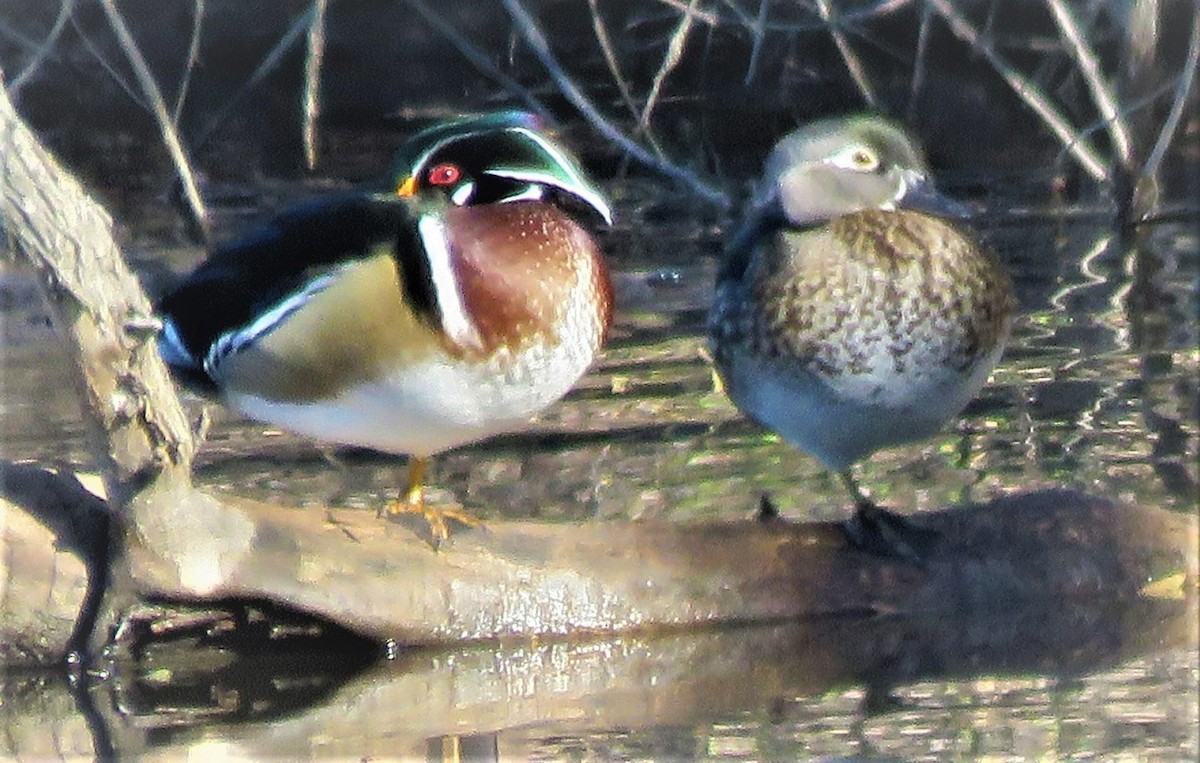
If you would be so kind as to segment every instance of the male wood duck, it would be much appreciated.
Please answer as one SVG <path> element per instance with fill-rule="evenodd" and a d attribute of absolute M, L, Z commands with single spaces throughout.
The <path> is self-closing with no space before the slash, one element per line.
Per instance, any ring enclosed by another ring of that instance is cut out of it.
<path fill-rule="evenodd" d="M 875 505 L 857 486 L 849 467 L 879 449 L 930 436 L 959 414 L 984 383 L 1001 355 L 1015 308 L 1011 284 L 995 257 L 948 217 L 961 215 L 965 208 L 936 192 L 919 149 L 898 125 L 879 117 L 860 115 L 814 122 L 782 138 L 768 158 L 763 182 L 721 265 L 710 321 L 710 350 L 726 391 L 742 412 L 838 473 L 855 503 L 855 514 L 843 525 L 852 544 L 870 551 L 920 561 L 936 536 Z"/>
<path fill-rule="evenodd" d="M 478 525 L 468 514 L 425 505 L 422 487 L 426 464 L 434 454 L 511 429 L 561 398 L 584 373 L 602 345 L 611 320 L 611 287 L 605 262 L 588 229 L 592 223 L 611 222 L 609 203 L 566 150 L 540 130 L 536 117 L 521 113 L 500 113 L 442 123 L 413 136 L 401 149 L 386 188 L 327 197 L 283 212 L 258 233 L 219 248 L 161 303 L 160 353 L 179 377 L 245 415 L 323 441 L 411 455 L 407 487 L 401 499 L 386 508 L 388 515 L 415 512 L 425 516 L 438 543 L 448 536 L 446 517 Z"/>

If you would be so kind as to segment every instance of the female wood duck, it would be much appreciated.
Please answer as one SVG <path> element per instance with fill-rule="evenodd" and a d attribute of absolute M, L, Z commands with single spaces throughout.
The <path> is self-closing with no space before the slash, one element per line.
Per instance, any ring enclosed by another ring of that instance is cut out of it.
<path fill-rule="evenodd" d="M 933 535 L 876 506 L 855 484 L 850 465 L 880 449 L 929 436 L 955 417 L 979 390 L 1000 357 L 1015 307 L 1011 284 L 994 256 L 943 215 L 960 215 L 963 208 L 936 193 L 918 148 L 899 126 L 878 117 L 856 116 L 817 121 L 782 138 L 768 158 L 762 185 L 719 271 L 716 299 L 710 315 L 710 346 L 724 388 L 741 411 L 840 474 L 855 503 L 855 515 L 843 525 L 854 546 L 919 561 L 933 540 Z"/>
<path fill-rule="evenodd" d="M 389 186 L 377 192 L 346 193 L 285 211 L 258 233 L 218 249 L 161 303 L 160 353 L 181 378 L 247 416 L 320 440 L 411 455 L 408 485 L 402 499 L 386 507 L 388 514 L 423 513 L 438 541 L 448 536 L 445 517 L 478 524 L 462 512 L 425 506 L 422 489 L 424 469 L 433 454 L 513 428 L 562 397 L 587 369 L 602 344 L 611 320 L 611 288 L 606 265 L 584 222 L 612 222 L 608 202 L 565 149 L 544 134 L 531 114 L 503 113 L 448 122 L 419 133 L 401 147 Z"/>

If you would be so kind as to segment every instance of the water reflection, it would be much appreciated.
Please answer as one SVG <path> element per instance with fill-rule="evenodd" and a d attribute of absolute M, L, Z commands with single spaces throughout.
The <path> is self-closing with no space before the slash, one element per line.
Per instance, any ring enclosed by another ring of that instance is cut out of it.
<path fill-rule="evenodd" d="M 970 620 L 888 617 L 824 619 L 696 633 L 629 635 L 611 639 L 400 651 L 393 659 L 364 663 L 363 646 L 327 651 L 320 640 L 285 649 L 239 651 L 232 635 L 157 645 L 82 697 L 96 713 L 100 733 L 122 752 L 170 759 L 217 752 L 238 757 L 421 757 L 450 750 L 496 751 L 502 759 L 720 758 L 887 754 L 1059 756 L 1082 751 L 1102 755 L 1123 750 L 1136 729 L 1139 754 L 1170 754 L 1194 742 L 1194 714 L 1188 700 L 1196 672 L 1196 609 L 1192 602 L 1149 600 L 1104 605 L 1058 602 Z M 66 729 L 81 720 L 63 705 L 18 706 L 4 720 Z M 11 736 L 0 754 L 28 754 Z M 64 752 L 88 755 L 87 746 Z M 1161 657 L 1140 658 L 1149 649 Z"/>

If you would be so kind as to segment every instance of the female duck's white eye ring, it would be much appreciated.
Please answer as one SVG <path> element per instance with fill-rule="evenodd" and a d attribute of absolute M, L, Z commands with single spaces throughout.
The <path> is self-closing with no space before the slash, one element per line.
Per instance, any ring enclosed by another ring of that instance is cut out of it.
<path fill-rule="evenodd" d="M 878 155 L 868 147 L 860 145 L 854 145 L 847 148 L 830 157 L 830 162 L 836 166 L 846 169 L 861 172 L 874 172 L 880 165 Z"/>

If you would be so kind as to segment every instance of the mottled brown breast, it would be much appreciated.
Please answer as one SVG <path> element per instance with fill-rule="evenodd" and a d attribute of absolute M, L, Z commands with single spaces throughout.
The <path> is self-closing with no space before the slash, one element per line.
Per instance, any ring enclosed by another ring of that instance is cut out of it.
<path fill-rule="evenodd" d="M 933 357 L 949 365 L 966 366 L 1003 341 L 1014 306 L 1010 281 L 993 254 L 960 229 L 937 218 L 916 212 L 871 210 L 838 217 L 822 228 L 805 231 L 785 231 L 763 248 L 749 272 L 747 315 L 754 351 L 768 357 L 784 356 L 805 360 L 821 373 L 866 372 L 879 352 L 889 354 L 902 372 L 905 358 Z M 909 354 L 914 346 L 924 349 L 922 353 Z"/>
<path fill-rule="evenodd" d="M 454 269 L 465 309 L 480 335 L 483 355 L 491 355 L 501 348 L 515 350 L 536 341 L 544 341 L 561 329 L 569 311 L 583 299 L 595 305 L 597 327 L 603 335 L 611 324 L 612 297 L 611 286 L 603 256 L 589 233 L 562 210 L 549 203 L 531 201 L 453 208 L 445 213 Z M 462 354 L 470 354 L 470 349 L 456 348 Z"/>

